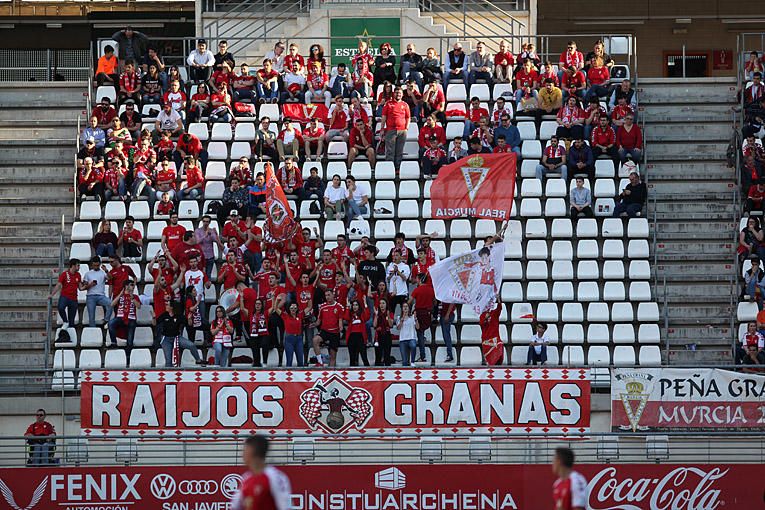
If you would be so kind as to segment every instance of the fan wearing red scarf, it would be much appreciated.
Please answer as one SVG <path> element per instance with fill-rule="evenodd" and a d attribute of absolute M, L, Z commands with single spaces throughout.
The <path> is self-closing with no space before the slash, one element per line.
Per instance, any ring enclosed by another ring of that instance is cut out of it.
<path fill-rule="evenodd" d="M 504 355 L 504 345 L 499 335 L 500 317 L 502 309 L 498 294 L 493 301 L 493 308 L 483 312 L 480 316 L 482 350 L 487 365 L 499 365 L 503 363 Z"/>
<path fill-rule="evenodd" d="M 134 335 L 137 323 L 137 311 L 142 306 L 139 297 L 134 293 L 135 289 L 135 282 L 129 279 L 120 293 L 113 299 L 112 306 L 115 311 L 115 317 L 108 322 L 108 329 L 111 342 L 109 347 L 113 348 L 117 347 L 117 339 L 118 333 L 127 340 L 127 352 L 128 360 L 133 346 Z"/>

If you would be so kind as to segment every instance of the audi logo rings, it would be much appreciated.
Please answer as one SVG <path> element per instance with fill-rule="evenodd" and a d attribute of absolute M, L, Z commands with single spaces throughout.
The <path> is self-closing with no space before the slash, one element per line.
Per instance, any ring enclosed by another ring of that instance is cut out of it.
<path fill-rule="evenodd" d="M 218 493 L 219 486 L 218 482 L 211 480 L 183 480 L 178 485 L 178 490 L 181 494 L 188 495 L 210 495 Z"/>

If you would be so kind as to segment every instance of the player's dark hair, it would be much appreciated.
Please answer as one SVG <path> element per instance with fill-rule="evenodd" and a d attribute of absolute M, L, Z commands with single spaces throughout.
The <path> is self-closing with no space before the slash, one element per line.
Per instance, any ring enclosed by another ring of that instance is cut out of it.
<path fill-rule="evenodd" d="M 575 459 L 575 455 L 573 451 L 569 448 L 565 447 L 558 447 L 555 451 L 555 455 L 563 466 L 567 468 L 572 468 L 574 464 Z"/>
<path fill-rule="evenodd" d="M 252 448 L 255 456 L 260 458 L 265 459 L 268 452 L 269 444 L 268 440 L 265 436 L 259 435 L 250 435 L 245 441 L 245 446 Z"/>

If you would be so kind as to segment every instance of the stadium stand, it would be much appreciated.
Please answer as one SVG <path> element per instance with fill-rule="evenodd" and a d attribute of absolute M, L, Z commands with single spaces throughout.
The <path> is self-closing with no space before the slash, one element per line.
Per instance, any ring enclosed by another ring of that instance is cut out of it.
<path fill-rule="evenodd" d="M 612 217 L 631 170 L 641 174 L 640 161 L 604 154 L 597 160 L 583 156 L 581 168 L 569 160 L 568 184 L 551 169 L 543 182 L 535 177 L 533 167 L 557 155 L 549 151 L 551 137 L 559 134 L 564 155 L 572 141 L 568 123 L 585 126 L 602 116 L 621 124 L 625 114 L 635 115 L 636 93 L 627 87 L 632 105 L 618 109 L 608 104 L 610 95 L 621 95 L 621 79 L 614 79 L 607 95 L 586 110 L 575 105 L 537 112 L 525 102 L 515 102 L 512 92 L 520 82 L 500 84 L 449 82 L 444 103 L 434 108 L 447 113 L 439 123 L 445 137 L 437 142 L 451 153 L 454 138 L 464 133 L 492 151 L 498 142 L 485 136 L 497 126 L 518 142 L 520 154 L 514 211 L 505 236 L 507 249 L 501 294 L 503 303 L 501 335 L 506 344 L 506 362 L 524 364 L 534 321 L 548 323 L 550 364 L 605 366 L 660 364 L 659 309 L 652 296 L 648 221 L 645 216 L 645 187 L 635 175 L 636 205 L 626 215 Z M 399 232 L 406 236 L 405 246 L 414 251 L 417 236 L 434 233 L 431 246 L 439 259 L 472 249 L 497 231 L 499 223 L 472 219 L 436 220 L 430 217 L 430 181 L 423 177 L 417 145 L 427 148 L 425 119 L 421 116 L 410 124 L 399 169 L 380 153 L 374 166 L 360 153 L 351 166 L 346 163 L 348 147 L 342 136 L 348 120 L 336 121 L 329 111 L 324 159 L 307 162 L 301 152 L 296 161 L 307 190 L 314 169 L 321 180 L 318 191 L 336 174 L 341 175 L 340 189 L 346 189 L 345 175 L 356 177 L 358 190 L 366 189 L 369 199 L 368 211 L 349 224 L 325 219 L 313 205 L 308 191 L 289 194 L 290 204 L 303 227 L 312 229 L 311 237 L 333 250 L 339 234 L 348 235 L 352 251 L 360 247 L 362 237 L 368 237 L 378 250 L 377 259 L 384 262 Z M 142 238 L 142 256 L 123 259 L 132 270 L 145 306 L 136 314 L 135 343 L 129 358 L 107 348 L 109 340 L 101 307 L 97 309 L 95 324 L 89 326 L 83 290 L 78 293 L 78 314 L 67 330 L 72 342 L 55 344 L 53 368 L 69 377 L 75 368 L 102 366 L 109 368 L 163 366 L 162 351 L 153 346 L 153 320 L 149 309 L 155 286 L 151 271 L 152 257 L 162 251 L 161 240 L 168 216 L 158 209 L 162 204 L 151 192 L 115 187 L 111 202 L 102 199 L 100 186 L 88 186 L 84 157 L 80 153 L 78 216 L 71 229 L 72 243 L 67 256 L 81 261 L 80 272 L 84 276 L 88 261 L 104 242 L 102 219 L 119 235 L 129 217 Z M 293 147 L 291 131 L 284 132 L 291 116 L 307 115 L 302 103 L 251 101 L 233 102 L 214 94 L 212 101 L 223 105 L 216 114 L 205 110 L 195 123 L 188 120 L 191 102 L 207 98 L 196 96 L 197 86 L 186 82 L 185 97 L 171 91 L 163 97 L 188 118 L 184 127 L 196 138 L 180 141 L 182 150 L 199 154 L 204 178 L 204 197 L 170 201 L 186 231 L 198 228 L 203 214 L 212 213 L 212 224 L 222 236 L 232 232 L 225 213 L 243 192 L 231 187 L 230 179 L 241 158 L 249 159 L 252 173 L 244 178 L 248 186 L 276 151 L 259 142 L 258 120 L 267 117 L 272 121 L 262 132 L 279 133 L 275 144 L 280 152 Z M 157 133 L 140 134 L 149 144 L 125 155 L 107 150 L 126 130 L 106 126 L 106 167 L 115 159 L 128 160 L 129 180 L 140 170 L 151 176 L 154 185 L 167 177 L 178 191 L 191 184 L 180 166 L 182 160 Z M 450 327 L 459 366 L 481 365 L 479 318 L 465 307 Z M 590 191 L 591 217 L 570 217 L 568 196 L 579 173 L 583 173 L 583 188 Z M 207 274 L 215 284 L 203 293 L 210 320 L 225 288 L 215 280 L 221 268 L 221 250 L 214 244 L 216 263 Z M 386 96 L 352 101 L 357 115 L 379 131 L 381 106 Z M 447 355 L 441 327 L 432 339 L 428 336 L 427 364 L 445 364 Z M 225 88 L 226 81 L 251 91 L 252 79 L 216 71 L 209 80 L 213 88 Z M 116 95 L 112 86 L 100 85 L 93 91 L 93 112 L 109 117 L 110 104 L 102 111 L 99 99 Z M 161 159 L 163 149 L 171 159 L 166 177 L 154 174 L 152 146 Z M 497 101 L 501 98 L 513 127 L 503 124 Z M 614 133 L 606 123 L 602 133 L 615 139 L 625 136 L 620 125 Z M 247 352 L 244 340 L 234 339 L 234 357 Z M 527 91 L 541 88 L 539 77 L 532 73 Z M 175 130 L 172 108 L 161 121 Z M 348 354 L 342 347 L 337 365 L 348 365 Z M 143 117 L 143 129 L 154 130 L 155 120 Z M 270 366 L 284 362 L 273 354 L 263 361 Z M 154 114 L 160 107 L 145 103 L 142 111 Z M 588 138 L 580 152 L 589 153 L 588 146 L 599 145 Z M 492 117 L 484 128 L 477 127 L 482 116 Z M 283 187 L 300 188 L 296 182 L 282 180 Z M 186 350 L 180 364 L 194 363 Z M 632 123 L 631 137 L 642 128 Z M 208 344 L 201 354 L 211 356 Z M 195 342 L 203 347 L 201 332 Z M 125 257 L 124 246 L 115 252 Z M 262 227 L 262 216 L 254 223 Z"/>

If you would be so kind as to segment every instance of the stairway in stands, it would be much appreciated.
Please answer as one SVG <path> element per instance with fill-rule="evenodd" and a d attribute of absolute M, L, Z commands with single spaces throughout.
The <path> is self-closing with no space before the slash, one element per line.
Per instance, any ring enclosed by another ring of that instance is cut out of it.
<path fill-rule="evenodd" d="M 731 108 L 735 101 L 735 83 L 733 79 L 641 79 L 639 84 L 641 101 L 640 109 L 646 124 L 649 195 L 648 219 L 656 235 L 655 257 L 656 297 L 668 319 L 667 327 L 662 321 L 662 337 L 669 345 L 669 364 L 728 361 L 733 330 L 731 318 L 735 311 L 735 286 L 731 284 L 735 246 L 733 240 L 740 214 L 734 204 L 736 181 L 734 170 L 726 165 L 726 150 L 732 128 Z M 697 352 L 690 351 L 690 344 L 696 344 Z M 666 306 L 665 301 L 664 278 L 666 278 Z"/>
<path fill-rule="evenodd" d="M 73 165 L 76 148 L 77 118 L 85 113 L 87 84 L 83 82 L 0 82 L 0 330 L 0 367 L 44 367 L 44 355 L 47 297 L 50 275 L 58 271 L 61 219 L 64 214 L 66 224 L 71 224 L 73 211 Z"/>

